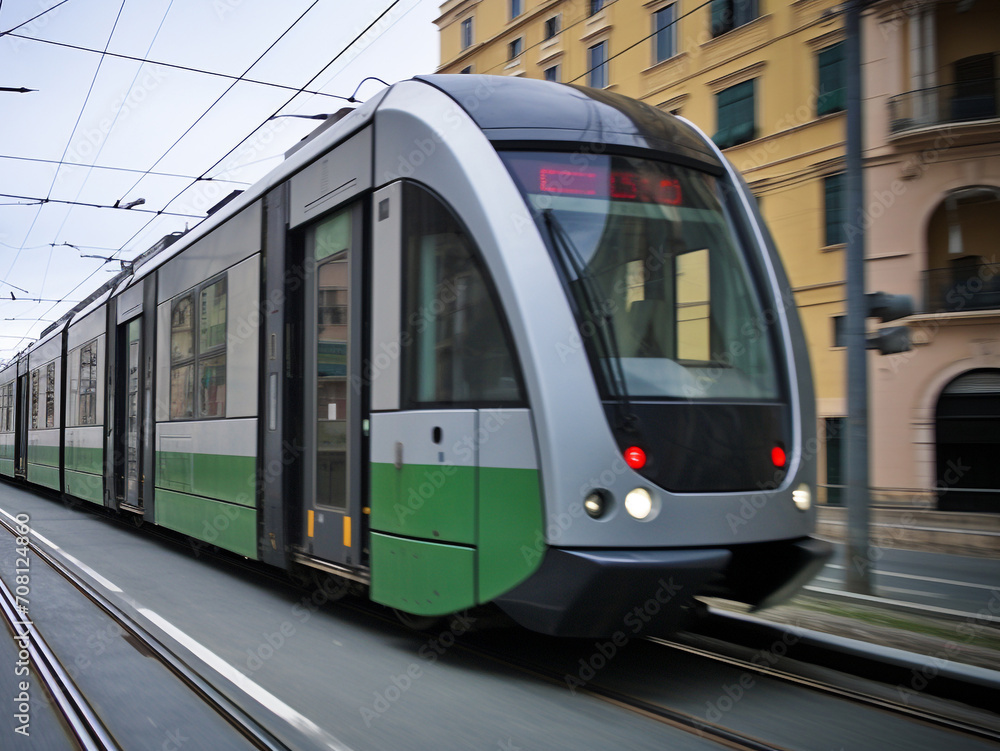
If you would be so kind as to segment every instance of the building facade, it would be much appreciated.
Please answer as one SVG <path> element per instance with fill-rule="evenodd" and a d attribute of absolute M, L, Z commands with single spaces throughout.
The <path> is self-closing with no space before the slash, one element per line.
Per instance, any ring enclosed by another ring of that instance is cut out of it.
<path fill-rule="evenodd" d="M 870 360 L 873 483 L 885 498 L 917 495 L 945 510 L 1000 511 L 1000 80 L 1000 3 L 983 0 L 942 0 L 935 2 L 880 2 L 866 15 L 864 27 L 865 159 L 868 288 L 913 295 L 918 313 L 908 320 L 916 346 L 910 353 Z"/>
<path fill-rule="evenodd" d="M 845 212 L 844 36 L 840 4 L 832 0 L 450 0 L 442 4 L 439 19 L 442 64 L 438 72 L 519 75 L 606 88 L 689 119 L 713 138 L 744 176 L 757 197 L 786 265 L 809 343 L 818 400 L 821 501 L 839 503 L 841 442 L 846 404 L 844 391 L 845 353 L 835 340 L 838 323 L 845 311 L 844 245 L 851 223 Z M 996 125 L 977 115 L 988 110 L 984 85 L 970 83 L 988 73 L 984 56 L 1000 48 L 992 38 L 1000 32 L 993 0 L 943 0 L 926 4 L 898 0 L 875 5 L 865 15 L 866 191 L 875 200 L 887 190 L 894 199 L 890 206 L 866 205 L 881 218 L 867 222 L 868 289 L 913 294 L 922 313 L 914 319 L 919 345 L 909 354 L 872 358 L 872 483 L 880 500 L 935 502 L 939 483 L 938 400 L 929 370 L 939 380 L 988 369 L 991 347 L 987 332 L 997 319 L 966 302 L 960 311 L 929 310 L 924 289 L 939 268 L 949 268 L 947 238 L 955 234 L 947 217 L 967 217 L 962 257 L 981 275 L 991 271 L 990 253 L 971 244 L 989 241 L 989 186 L 998 184 L 985 173 L 999 152 Z M 969 156 L 920 162 L 921 151 L 949 129 L 946 124 L 926 123 L 934 94 L 912 94 L 950 83 L 955 64 L 972 54 L 981 56 L 961 63 L 958 84 L 977 118 L 954 137 Z M 982 371 L 971 381 L 936 386 L 961 391 L 990 381 Z M 929 205 L 920 231 L 912 219 L 918 201 Z M 976 27 L 974 50 L 961 41 L 969 23 Z M 962 432 L 964 423 L 955 417 L 943 431 Z M 984 352 L 978 359 L 958 355 L 970 348 Z M 965 472 L 964 482 L 991 482 Z M 987 304 L 989 293 L 981 292 L 973 305 Z M 893 193 L 896 179 L 907 187 L 902 194 Z M 917 176 L 900 178 L 903 167 Z"/>

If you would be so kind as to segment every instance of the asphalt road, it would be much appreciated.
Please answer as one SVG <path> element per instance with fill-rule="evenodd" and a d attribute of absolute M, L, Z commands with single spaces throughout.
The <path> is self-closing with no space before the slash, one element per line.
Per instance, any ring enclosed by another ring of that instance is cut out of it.
<path fill-rule="evenodd" d="M 281 584 L 254 571 L 207 557 L 195 548 L 153 538 L 145 531 L 0 483 L 0 509 L 10 514 L 26 513 L 37 539 L 67 561 L 232 699 L 293 748 L 362 751 L 369 749 L 541 749 L 718 750 L 717 744 L 554 682 L 539 681 L 506 665 L 454 647 L 455 628 L 445 625 L 430 633 L 416 634 L 347 606 L 325 605 L 323 591 Z M 719 703 L 738 704 L 741 715 L 726 718 L 756 732 L 781 731 L 790 748 L 940 748 L 920 726 L 901 722 L 899 728 L 803 690 L 770 687 L 763 681 L 751 692 L 732 688 L 745 678 L 678 662 L 654 668 L 654 659 L 621 659 L 601 675 L 610 681 L 619 674 L 624 689 L 638 687 L 689 703 L 692 713 L 704 715 Z M 909 578 L 936 566 L 934 579 L 958 581 L 961 576 L 985 588 L 966 604 L 989 603 L 997 564 L 986 561 L 964 563 L 920 556 L 910 561 L 898 551 L 884 551 L 878 576 L 898 588 L 955 586 Z M 96 625 L 86 625 L 83 611 L 66 623 L 62 645 L 70 659 L 91 660 L 107 647 Z M 142 706 L 143 681 L 133 681 L 123 666 L 114 680 L 125 693 L 119 701 Z M 564 643 L 555 646 L 566 652 L 567 672 L 593 651 L 594 645 Z M 63 604 L 53 598 L 44 608 L 50 630 L 57 629 Z M 159 699 L 168 713 L 185 700 L 179 696 Z M 842 569 L 830 568 L 823 578 L 842 576 Z M 19 748 L 2 737 L 0 748 Z M 946 601 L 954 606 L 966 606 L 965 600 Z"/>
<path fill-rule="evenodd" d="M 995 618 L 1000 619 L 1000 559 L 988 559 L 887 548 L 873 548 L 862 564 L 870 567 L 876 596 L 897 602 L 907 603 L 918 607 L 937 608 L 972 615 L 985 611 Z M 842 591 L 845 577 L 845 546 L 838 544 L 832 559 L 808 588 Z"/>

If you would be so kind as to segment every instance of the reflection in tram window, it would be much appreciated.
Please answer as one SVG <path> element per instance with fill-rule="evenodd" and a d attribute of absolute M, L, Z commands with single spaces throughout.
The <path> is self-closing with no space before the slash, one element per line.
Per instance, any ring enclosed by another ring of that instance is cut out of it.
<path fill-rule="evenodd" d="M 350 271 L 349 252 L 351 241 L 351 213 L 345 210 L 316 226 L 312 235 L 315 275 L 317 344 L 316 357 L 316 437 L 317 445 L 316 472 L 316 502 L 333 507 L 345 508 L 347 499 L 347 405 L 349 334 Z"/>

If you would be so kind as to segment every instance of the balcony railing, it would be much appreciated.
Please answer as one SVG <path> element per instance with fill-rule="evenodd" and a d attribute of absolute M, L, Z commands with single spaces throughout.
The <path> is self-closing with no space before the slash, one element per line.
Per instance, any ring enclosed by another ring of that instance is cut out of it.
<path fill-rule="evenodd" d="M 890 98 L 888 102 L 891 132 L 895 134 L 926 127 L 993 119 L 998 117 L 998 103 L 1000 99 L 1000 79 L 988 79 L 946 85 L 912 91 Z"/>
<path fill-rule="evenodd" d="M 1000 263 L 989 263 L 951 268 L 932 269 L 924 272 L 926 312 L 956 312 L 974 310 L 1000 309 Z"/>

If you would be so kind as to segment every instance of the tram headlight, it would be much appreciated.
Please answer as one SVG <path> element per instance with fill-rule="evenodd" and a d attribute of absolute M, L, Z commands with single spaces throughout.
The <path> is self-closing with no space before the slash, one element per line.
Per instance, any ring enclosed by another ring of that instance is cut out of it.
<path fill-rule="evenodd" d="M 804 483 L 798 486 L 792 493 L 792 499 L 796 507 L 801 511 L 807 511 L 811 505 L 811 491 L 808 485 Z"/>
<path fill-rule="evenodd" d="M 588 515 L 592 518 L 597 519 L 603 516 L 606 510 L 606 495 L 599 490 L 592 490 L 586 497 L 583 502 L 584 508 Z"/>
<path fill-rule="evenodd" d="M 624 503 L 626 509 L 630 515 L 639 520 L 645 519 L 649 516 L 653 509 L 653 500 L 648 490 L 644 488 L 635 488 L 626 495 Z"/>

